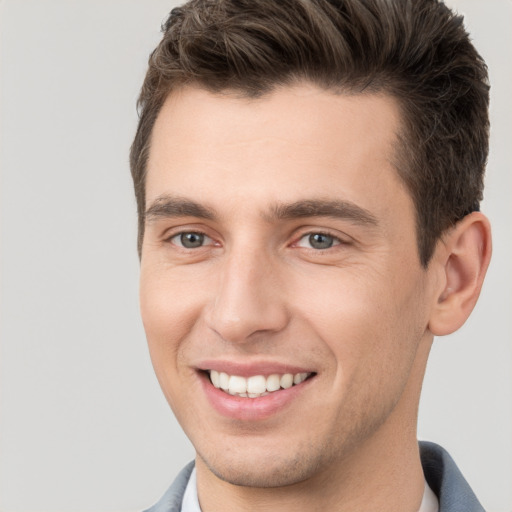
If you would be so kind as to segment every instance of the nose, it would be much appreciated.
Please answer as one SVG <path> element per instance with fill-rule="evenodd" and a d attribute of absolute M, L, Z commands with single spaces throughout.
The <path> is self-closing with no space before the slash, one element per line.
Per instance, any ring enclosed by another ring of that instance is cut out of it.
<path fill-rule="evenodd" d="M 206 319 L 208 326 L 224 340 L 234 343 L 243 343 L 253 340 L 259 335 L 265 334 L 270 335 L 281 331 L 288 324 L 288 316 L 284 294 L 279 284 L 278 271 L 269 259 L 255 252 L 240 251 L 232 254 L 224 261 L 217 282 L 217 286 L 208 308 Z"/>

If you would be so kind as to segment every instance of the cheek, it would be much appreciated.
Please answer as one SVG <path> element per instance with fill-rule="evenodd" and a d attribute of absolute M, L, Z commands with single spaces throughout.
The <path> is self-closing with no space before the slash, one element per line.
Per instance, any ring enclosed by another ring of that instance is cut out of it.
<path fill-rule="evenodd" d="M 312 324 L 326 342 L 337 348 L 346 347 L 349 351 L 352 345 L 360 345 L 361 341 L 368 338 L 367 334 L 379 324 L 381 318 L 386 318 L 386 305 L 382 299 L 382 293 L 377 283 L 367 277 L 363 279 L 355 273 L 341 271 L 338 275 L 321 277 L 314 280 L 314 286 L 310 283 L 298 284 L 293 294 L 296 297 L 303 297 L 302 315 Z M 339 344 L 335 342 L 339 340 Z"/>
<path fill-rule="evenodd" d="M 177 416 L 179 411 L 186 409 L 187 395 L 188 389 L 181 389 L 184 381 L 184 372 L 190 371 L 182 364 L 185 340 L 193 325 L 197 309 L 197 297 L 190 292 L 190 288 L 170 278 L 170 273 L 150 271 L 142 266 L 140 284 L 140 302 L 141 314 L 153 367 L 160 386 L 171 408 Z"/>
<path fill-rule="evenodd" d="M 370 370 L 373 374 L 390 373 L 399 360 L 405 360 L 404 355 L 408 352 L 412 358 L 422 332 L 421 323 L 421 295 L 418 291 L 418 286 L 405 274 L 402 279 L 396 278 L 390 273 L 372 273 L 367 270 L 363 273 L 348 271 L 338 277 L 316 282 L 316 286 L 310 286 L 295 290 L 295 296 L 305 298 L 302 314 L 333 354 L 337 367 L 337 378 L 350 380 L 355 373 L 363 375 Z"/>
<path fill-rule="evenodd" d="M 201 309 L 201 301 L 196 288 L 180 280 L 173 279 L 171 272 L 154 272 L 142 268 L 140 284 L 140 305 L 142 319 L 153 365 L 158 378 L 163 388 L 164 381 L 172 380 L 177 374 L 184 340 L 196 321 Z"/>
<path fill-rule="evenodd" d="M 197 310 L 200 299 L 198 292 L 200 288 L 191 276 L 189 280 L 170 270 L 160 269 L 147 269 L 143 266 L 141 270 L 140 287 L 140 304 L 143 323 L 150 343 L 156 342 L 169 341 L 179 336 Z"/>

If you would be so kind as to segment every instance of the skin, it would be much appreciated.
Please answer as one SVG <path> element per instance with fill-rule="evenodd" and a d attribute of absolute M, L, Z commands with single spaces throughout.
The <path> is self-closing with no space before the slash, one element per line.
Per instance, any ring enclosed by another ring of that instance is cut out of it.
<path fill-rule="evenodd" d="M 278 508 L 285 510 L 418 510 L 424 485 L 416 438 L 417 407 L 425 367 L 434 334 L 447 334 L 462 324 L 475 303 L 490 255 L 490 233 L 485 216 L 474 213 L 441 240 L 427 269 L 422 267 L 418 256 L 414 206 L 393 165 L 395 140 L 401 124 L 397 102 L 387 95 L 337 95 L 308 84 L 296 84 L 251 101 L 229 93 L 215 95 L 191 86 L 172 93 L 162 108 L 154 128 L 148 167 L 146 201 L 148 213 L 141 260 L 141 309 L 152 361 L 163 392 L 197 452 L 198 493 L 203 512 Z M 213 408 L 204 391 L 204 366 L 212 361 L 222 364 L 277 364 L 305 368 L 314 375 L 289 402 L 268 417 L 254 419 L 226 417 Z M 181 233 L 203 233 L 204 244 L 192 249 L 181 246 Z M 313 248 L 310 233 L 331 236 L 332 248 Z M 344 202 L 335 215 L 318 210 L 318 202 Z M 310 214 L 288 207 L 316 200 Z"/>

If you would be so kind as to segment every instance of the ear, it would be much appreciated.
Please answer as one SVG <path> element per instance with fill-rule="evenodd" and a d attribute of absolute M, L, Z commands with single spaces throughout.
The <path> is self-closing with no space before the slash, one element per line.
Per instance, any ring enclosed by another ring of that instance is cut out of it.
<path fill-rule="evenodd" d="M 465 217 L 443 236 L 438 245 L 432 262 L 437 266 L 441 276 L 439 289 L 434 298 L 437 302 L 433 306 L 429 323 L 429 329 L 435 335 L 440 336 L 452 333 L 462 326 L 472 311 L 477 301 L 490 260 L 492 249 L 490 224 L 487 218 L 480 212 L 473 212 Z"/>

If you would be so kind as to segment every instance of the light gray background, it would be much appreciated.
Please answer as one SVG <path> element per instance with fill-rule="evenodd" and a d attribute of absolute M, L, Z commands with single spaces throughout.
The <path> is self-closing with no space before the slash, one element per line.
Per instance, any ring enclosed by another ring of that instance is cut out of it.
<path fill-rule="evenodd" d="M 159 26 L 174 3 L 160 0 L 0 0 L 1 31 L 0 76 L 1 249 L 0 442 L 0 511 L 9 512 L 137 511 L 150 505 L 161 495 L 180 467 L 194 454 L 162 397 L 151 368 L 138 311 L 135 203 L 128 168 L 128 149 L 136 126 L 135 100 L 144 75 L 148 55 L 159 39 Z M 508 0 L 450 0 L 467 18 L 467 24 L 478 48 L 489 64 L 492 83 L 492 145 L 484 207 L 494 226 L 495 253 L 481 300 L 471 320 L 458 334 L 436 341 L 429 366 L 421 406 L 419 437 L 442 443 L 453 455 L 489 512 L 512 512 L 512 255 L 511 230 L 512 36 L 512 2 Z"/>

